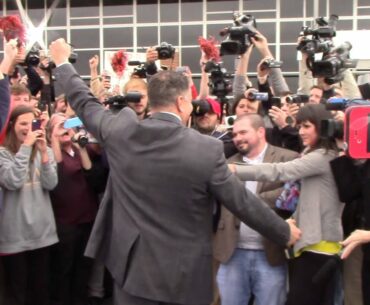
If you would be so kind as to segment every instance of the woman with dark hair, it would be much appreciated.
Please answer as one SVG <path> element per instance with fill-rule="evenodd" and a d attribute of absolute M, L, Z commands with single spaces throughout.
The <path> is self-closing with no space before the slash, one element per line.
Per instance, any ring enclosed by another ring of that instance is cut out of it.
<path fill-rule="evenodd" d="M 32 108 L 23 105 L 17 107 L 12 111 L 6 131 L 6 135 L 4 143 L 0 150 L 0 184 L 3 189 L 3 205 L 0 212 L 0 251 L 5 273 L 7 299 L 6 304 L 33 304 L 41 305 L 48 304 L 49 246 L 58 242 L 54 217 L 49 195 L 49 191 L 57 185 L 57 173 L 52 151 L 46 145 L 45 134 L 43 130 L 32 130 L 32 123 L 35 117 Z"/>
<path fill-rule="evenodd" d="M 253 92 L 257 92 L 257 90 L 252 88 L 246 90 L 245 94 L 240 95 L 235 97 L 233 105 L 231 110 L 233 115 L 240 116 L 247 113 L 258 113 L 258 114 L 262 115 L 264 114 L 262 109 L 261 102 L 260 100 L 252 99 L 248 98 L 249 94 Z"/>
<path fill-rule="evenodd" d="M 341 247 L 339 243 L 343 237 L 341 217 L 344 204 L 340 202 L 329 162 L 337 156 L 336 139 L 320 137 L 321 121 L 332 118 L 330 112 L 326 110 L 324 105 L 309 104 L 301 108 L 297 115 L 297 121 L 299 128 L 299 134 L 305 147 L 302 157 L 285 163 L 266 163 L 250 166 L 235 165 L 236 174 L 243 180 L 272 181 L 288 181 L 300 179 L 301 187 L 299 201 L 293 217 L 302 231 L 302 237 L 294 246 L 294 257 L 291 261 L 289 279 L 290 280 L 287 305 L 297 304 L 304 305 L 332 305 L 334 295 L 336 267 L 335 258 L 340 251 Z"/>

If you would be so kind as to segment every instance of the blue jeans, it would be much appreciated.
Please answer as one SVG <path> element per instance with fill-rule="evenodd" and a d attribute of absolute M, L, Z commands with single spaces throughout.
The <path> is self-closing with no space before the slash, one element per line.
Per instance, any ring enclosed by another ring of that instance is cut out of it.
<path fill-rule="evenodd" d="M 255 297 L 255 305 L 282 305 L 285 303 L 287 290 L 287 269 L 286 264 L 274 267 L 270 266 L 266 258 L 265 252 L 261 250 L 250 250 L 237 248 L 228 262 L 220 265 L 217 275 L 217 282 L 220 293 L 222 305 L 247 305 L 252 293 Z"/>

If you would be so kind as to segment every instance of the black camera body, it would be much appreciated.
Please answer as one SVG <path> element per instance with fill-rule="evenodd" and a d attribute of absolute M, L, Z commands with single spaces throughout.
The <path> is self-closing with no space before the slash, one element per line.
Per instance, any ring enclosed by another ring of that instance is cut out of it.
<path fill-rule="evenodd" d="M 134 69 L 133 75 L 135 75 L 140 78 L 145 78 L 147 77 L 147 73 L 146 64 L 145 62 L 137 61 L 128 61 L 128 65 L 131 66 L 136 66 Z"/>
<path fill-rule="evenodd" d="M 332 49 L 328 54 L 324 55 L 322 60 L 312 62 L 310 68 L 314 77 L 324 77 L 327 84 L 333 84 L 342 80 L 343 80 L 343 72 L 348 68 L 352 68 L 356 67 L 357 61 L 349 59 L 349 53 L 352 47 L 352 46 L 349 42 L 345 42 L 336 48 Z"/>
<path fill-rule="evenodd" d="M 336 24 L 338 20 L 338 15 L 331 15 L 329 21 L 325 21 L 324 17 L 315 18 L 316 28 L 307 27 L 307 26 L 302 27 L 300 35 L 305 37 L 301 41 L 296 49 L 311 56 L 312 56 L 316 53 L 325 53 L 330 51 L 333 47 L 332 38 L 336 36 Z M 311 38 L 306 37 L 311 35 Z"/>
<path fill-rule="evenodd" d="M 161 60 L 174 58 L 176 49 L 170 44 L 166 42 L 162 42 L 157 48 L 156 46 L 156 50 L 158 53 L 158 59 L 160 59 Z"/>
<path fill-rule="evenodd" d="M 193 110 L 192 114 L 196 116 L 202 116 L 209 112 L 211 109 L 211 105 L 205 100 L 202 99 L 198 100 L 192 100 Z"/>
<path fill-rule="evenodd" d="M 221 42 L 220 53 L 221 56 L 226 55 L 237 55 L 244 54 L 248 48 L 251 44 L 250 37 L 257 35 L 256 25 L 256 21 L 253 15 L 240 15 L 234 14 L 234 25 L 224 28 L 220 33 L 221 36 L 224 36 L 228 35 L 225 40 Z"/>
<path fill-rule="evenodd" d="M 300 43 L 297 48 L 299 50 L 303 53 L 305 53 L 309 55 L 313 55 L 316 53 L 325 53 L 330 51 L 333 46 L 333 42 L 330 40 L 323 40 L 309 39 L 305 37 Z"/>
<path fill-rule="evenodd" d="M 352 47 L 350 43 L 346 42 L 336 48 L 333 43 L 332 38 L 336 36 L 336 24 L 339 16 L 333 15 L 332 14 L 328 22 L 322 17 L 315 19 L 318 26 L 316 29 L 305 27 L 301 33 L 304 37 L 298 46 L 297 49 L 308 55 L 307 62 L 307 67 L 311 70 L 314 77 L 323 77 L 325 82 L 330 85 L 340 81 L 344 78 L 343 72 L 348 68 L 355 67 L 357 62 L 349 58 L 349 53 Z M 323 53 L 322 58 L 319 60 L 315 59 L 315 53 Z M 310 34 L 313 38 L 307 38 Z"/>
<path fill-rule="evenodd" d="M 72 142 L 77 143 L 78 143 L 78 145 L 82 148 L 86 147 L 87 144 L 89 144 L 89 139 L 87 135 L 79 135 L 77 138 L 73 137 L 72 138 Z"/>
<path fill-rule="evenodd" d="M 109 109 L 113 111 L 113 112 L 117 112 L 124 108 L 128 106 L 128 103 L 139 103 L 142 97 L 142 93 L 135 91 L 131 91 L 124 95 L 118 95 L 111 97 L 104 102 L 104 104 L 109 106 Z"/>
<path fill-rule="evenodd" d="M 208 61 L 205 66 L 204 70 L 206 71 L 204 72 L 210 73 L 210 80 L 209 84 L 208 84 L 211 90 L 211 94 L 216 96 L 220 99 L 225 99 L 225 98 L 232 90 L 232 86 L 230 82 L 231 75 L 227 72 L 225 68 L 222 68 L 220 63 L 216 63 L 213 61 Z"/>
<path fill-rule="evenodd" d="M 309 101 L 309 97 L 308 95 L 300 94 L 293 94 L 295 95 L 290 95 L 285 97 L 286 102 L 292 104 L 300 104 L 307 103 Z"/>

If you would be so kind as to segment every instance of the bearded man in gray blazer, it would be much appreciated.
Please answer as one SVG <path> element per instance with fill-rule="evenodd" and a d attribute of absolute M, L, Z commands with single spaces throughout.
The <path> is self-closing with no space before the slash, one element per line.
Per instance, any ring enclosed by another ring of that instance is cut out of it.
<path fill-rule="evenodd" d="M 280 245 L 288 245 L 299 239 L 300 231 L 292 222 L 285 222 L 244 188 L 243 184 L 229 171 L 223 153 L 222 142 L 184 126 L 192 111 L 190 86 L 186 77 L 175 72 L 161 72 L 152 77 L 148 89 L 152 117 L 139 122 L 136 115 L 128 106 L 115 115 L 101 105 L 68 62 L 70 47 L 63 39 L 59 39 L 50 45 L 50 52 L 57 67 L 55 72 L 57 80 L 64 89 L 68 100 L 89 131 L 98 139 L 105 149 L 110 165 L 110 178 L 105 196 L 100 208 L 86 252 L 88 256 L 102 260 L 112 274 L 114 281 L 114 301 L 115 305 L 194 304 L 209 304 L 212 299 L 212 197 L 224 203 L 239 219 Z"/>

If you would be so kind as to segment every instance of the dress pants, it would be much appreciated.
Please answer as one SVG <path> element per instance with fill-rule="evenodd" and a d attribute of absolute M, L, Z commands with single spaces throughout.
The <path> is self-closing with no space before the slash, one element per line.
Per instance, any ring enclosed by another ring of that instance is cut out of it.
<path fill-rule="evenodd" d="M 171 303 L 156 301 L 143 298 L 131 295 L 126 292 L 115 283 L 114 284 L 114 295 L 113 299 L 114 301 L 114 305 L 210 305 L 208 304 L 189 304 Z"/>
<path fill-rule="evenodd" d="M 334 293 L 336 285 L 336 274 L 339 269 L 339 263 L 330 263 L 337 259 L 330 255 L 328 255 L 311 252 L 304 252 L 297 258 L 295 258 L 290 261 L 289 276 L 289 290 L 286 305 L 333 305 L 334 301 Z"/>
<path fill-rule="evenodd" d="M 89 258 L 85 257 L 84 253 L 86 246 L 92 227 L 92 223 L 80 224 L 73 225 L 69 224 L 63 224 L 57 223 L 57 231 L 60 242 L 53 247 L 51 260 L 52 264 L 52 297 L 53 305 L 86 305 L 88 296 L 88 283 L 93 261 Z"/>

